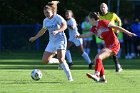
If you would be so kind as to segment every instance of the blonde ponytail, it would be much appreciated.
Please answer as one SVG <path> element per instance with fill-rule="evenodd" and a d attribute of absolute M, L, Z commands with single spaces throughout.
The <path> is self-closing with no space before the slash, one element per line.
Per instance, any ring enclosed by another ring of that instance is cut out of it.
<path fill-rule="evenodd" d="M 57 13 L 57 3 L 58 5 L 59 1 L 50 1 L 52 2 L 48 2 L 48 4 L 51 8 L 52 7 L 53 12 L 56 13 Z"/>

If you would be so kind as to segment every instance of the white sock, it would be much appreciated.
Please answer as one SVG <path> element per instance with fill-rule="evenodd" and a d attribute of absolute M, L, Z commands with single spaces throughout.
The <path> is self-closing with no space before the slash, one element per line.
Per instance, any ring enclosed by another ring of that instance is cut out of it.
<path fill-rule="evenodd" d="M 116 65 L 118 66 L 116 67 L 121 68 L 121 65 L 119 64 Z"/>
<path fill-rule="evenodd" d="M 89 65 L 91 62 L 91 61 L 87 53 L 85 52 L 83 52 L 82 56 L 86 61 Z"/>
<path fill-rule="evenodd" d="M 66 53 L 66 57 L 68 61 L 68 63 L 72 63 L 72 59 L 71 54 L 69 50 L 67 50 Z"/>
<path fill-rule="evenodd" d="M 69 80 L 73 80 L 70 69 L 69 68 L 67 63 L 66 62 L 65 60 L 64 62 L 60 64 L 64 71 L 68 79 Z"/>
<path fill-rule="evenodd" d="M 100 74 L 101 73 L 96 71 L 94 74 L 99 76 Z"/>
<path fill-rule="evenodd" d="M 58 63 L 59 63 L 59 60 L 56 58 L 52 58 L 49 60 L 49 64 Z"/>

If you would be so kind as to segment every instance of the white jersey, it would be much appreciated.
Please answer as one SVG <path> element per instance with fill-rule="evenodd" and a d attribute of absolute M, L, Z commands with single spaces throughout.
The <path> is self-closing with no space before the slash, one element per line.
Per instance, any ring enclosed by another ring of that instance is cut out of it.
<path fill-rule="evenodd" d="M 76 38 L 74 37 L 77 35 L 79 35 L 78 28 L 77 29 L 77 24 L 74 18 L 72 18 L 68 20 L 67 23 L 68 26 L 73 26 L 76 28 L 72 29 L 71 29 L 68 27 L 69 33 L 69 41 L 71 41 Z"/>
<path fill-rule="evenodd" d="M 49 32 L 49 42 L 45 50 L 46 51 L 53 53 L 55 53 L 58 49 L 62 49 L 66 50 L 67 45 L 67 41 L 66 36 L 64 32 L 65 31 L 60 32 L 55 35 L 54 36 L 52 32 L 56 30 L 60 29 L 62 23 L 65 22 L 66 22 L 62 16 L 61 18 L 61 16 L 57 14 L 52 17 L 54 18 L 48 19 L 50 18 L 45 18 L 43 22 L 43 28 L 48 30 Z"/>
<path fill-rule="evenodd" d="M 49 40 L 52 41 L 56 42 L 60 40 L 60 41 L 63 40 L 64 40 L 65 36 L 65 35 L 64 31 L 60 32 L 55 35 L 54 36 L 52 32 L 56 30 L 60 29 L 62 23 L 65 22 L 64 18 L 57 14 L 52 17 L 54 18 L 48 19 L 50 18 L 45 18 L 43 22 L 43 28 L 48 30 L 49 32 Z"/>

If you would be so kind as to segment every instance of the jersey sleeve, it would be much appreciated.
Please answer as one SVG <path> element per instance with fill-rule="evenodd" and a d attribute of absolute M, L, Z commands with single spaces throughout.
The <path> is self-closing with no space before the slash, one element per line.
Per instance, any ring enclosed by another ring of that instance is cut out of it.
<path fill-rule="evenodd" d="M 115 13 L 113 13 L 113 17 L 114 17 L 116 22 L 120 22 L 120 25 L 122 25 L 121 20 Z"/>
<path fill-rule="evenodd" d="M 75 26 L 75 28 L 77 24 L 75 20 L 75 19 L 72 18 L 69 23 L 68 25 L 73 26 Z"/>
<path fill-rule="evenodd" d="M 46 20 L 44 18 L 43 23 L 43 27 L 41 28 L 47 29 L 45 26 L 45 24 Z"/>
<path fill-rule="evenodd" d="M 93 26 L 90 30 L 90 32 L 95 33 L 97 29 L 96 30 L 96 26 Z"/>
<path fill-rule="evenodd" d="M 56 18 L 57 21 L 59 25 L 60 25 L 65 22 L 66 22 L 64 18 L 59 15 L 57 15 Z"/>

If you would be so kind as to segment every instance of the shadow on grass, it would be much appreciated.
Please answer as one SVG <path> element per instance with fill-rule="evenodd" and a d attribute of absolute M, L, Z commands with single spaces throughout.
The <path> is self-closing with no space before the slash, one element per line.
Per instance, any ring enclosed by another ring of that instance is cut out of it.
<path fill-rule="evenodd" d="M 0 62 L 0 69 L 3 70 L 8 69 L 6 70 L 11 69 L 22 69 L 26 70 L 31 69 L 37 69 L 35 68 L 40 69 L 53 70 L 57 70 L 58 68 L 58 64 L 47 64 L 47 65 L 35 62 Z M 72 68 L 70 69 L 73 70 L 94 70 L 92 69 L 88 69 L 88 65 L 84 64 L 76 64 L 78 63 L 74 64 Z M 122 65 L 123 69 L 140 69 L 140 64 L 139 64 L 126 63 Z M 104 64 L 106 70 L 107 69 L 114 69 L 115 71 L 115 67 L 113 63 L 109 64 L 108 62 L 108 64 Z M 94 68 L 94 65 L 93 66 Z"/>
<path fill-rule="evenodd" d="M 6 70 L 11 69 L 24 69 L 24 70 L 39 68 L 37 69 L 42 69 L 53 70 L 58 69 L 58 64 L 47 64 L 49 65 L 42 64 L 40 61 L 42 60 L 38 57 L 40 57 L 40 54 L 34 56 L 31 52 L 30 54 L 28 53 L 14 53 L 14 55 L 13 57 L 13 53 L 9 53 L 11 54 L 4 54 L 3 57 L 1 55 L 0 64 L 0 68 L 1 70 L 8 69 Z M 119 59 L 120 62 L 124 70 L 125 69 L 140 69 L 140 59 L 124 60 L 126 59 Z M 80 57 L 75 56 L 73 57 L 74 63 L 74 64 L 71 70 L 89 70 L 88 67 L 88 66 L 84 60 L 84 59 Z M 112 59 L 108 59 L 104 61 L 103 62 L 103 63 L 105 67 L 105 69 L 114 69 L 115 71 L 114 61 L 113 63 Z M 27 57 L 29 58 L 24 58 Z M 31 59 L 34 58 L 36 59 Z M 93 59 L 92 57 L 91 59 Z M 91 70 L 93 70 L 92 68 Z"/>

